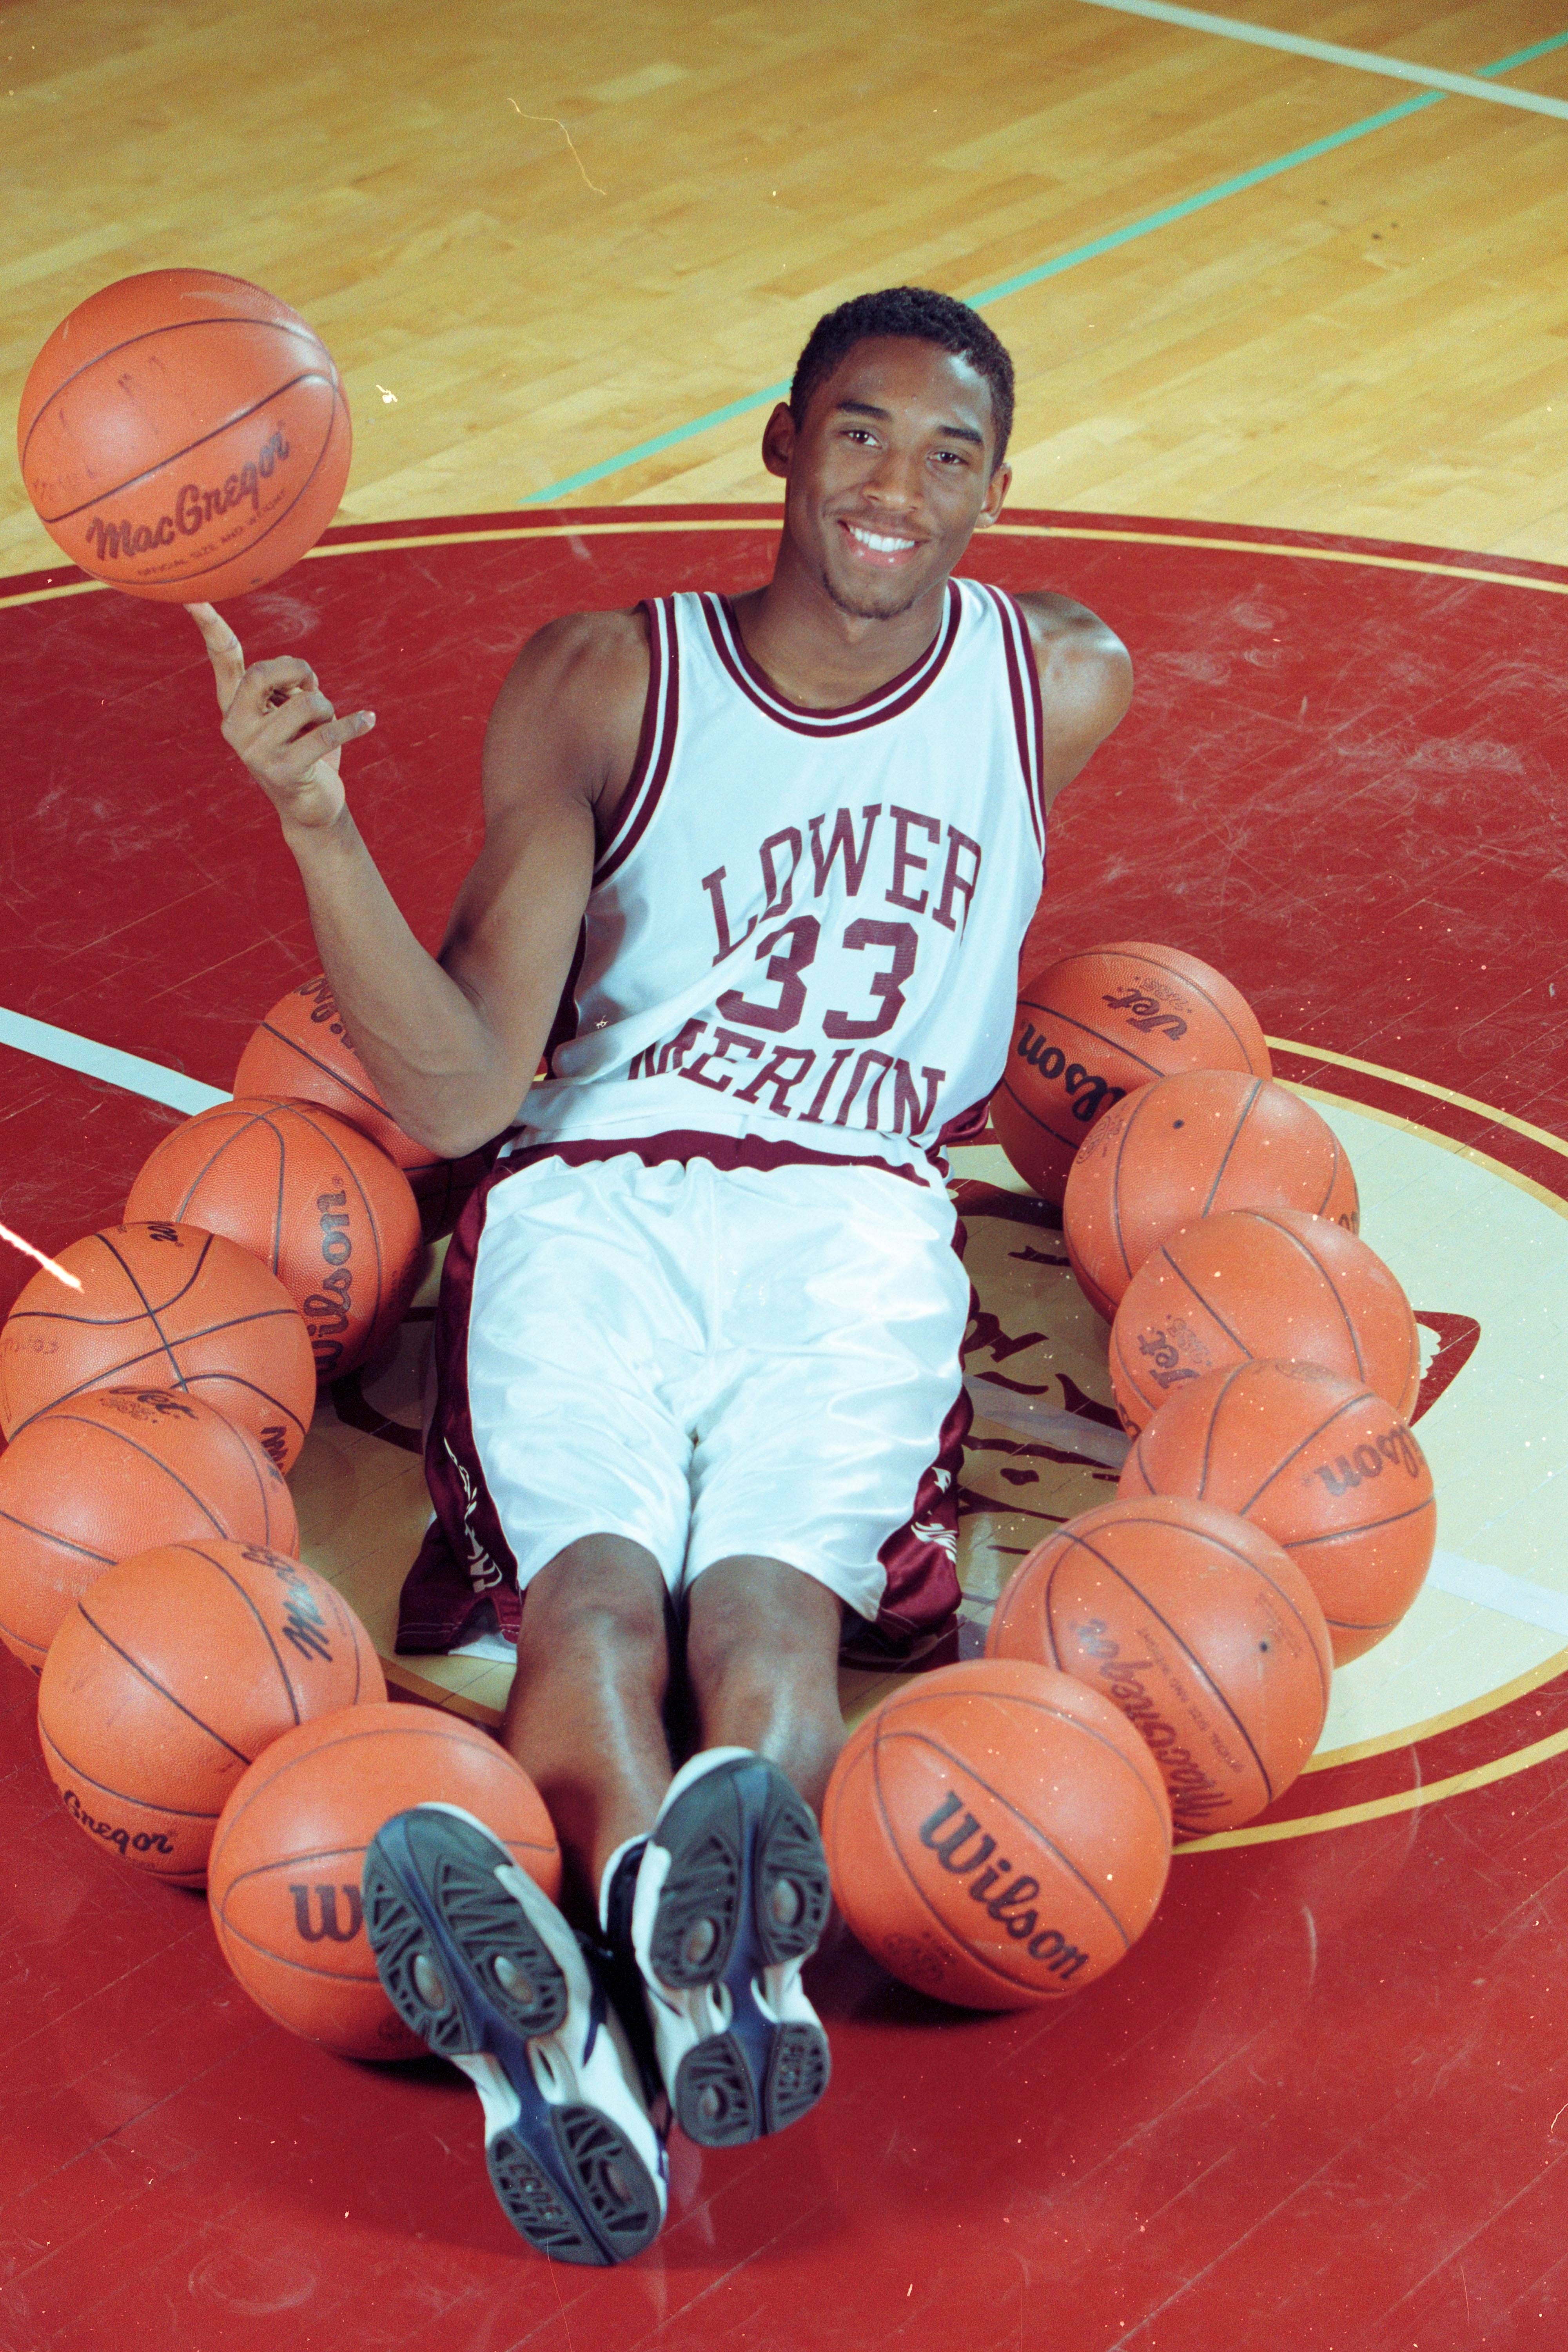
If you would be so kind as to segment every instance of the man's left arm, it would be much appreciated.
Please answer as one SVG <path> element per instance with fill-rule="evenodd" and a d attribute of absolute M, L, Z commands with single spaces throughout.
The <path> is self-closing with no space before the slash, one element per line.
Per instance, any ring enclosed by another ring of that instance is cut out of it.
<path fill-rule="evenodd" d="M 1121 719 L 1131 701 L 1133 678 L 1130 655 L 1116 635 L 1090 611 L 1063 595 L 1041 591 L 1017 598 L 1029 625 L 1040 683 L 1044 722 L 1043 737 L 1044 797 L 1047 807 L 1085 765 L 1096 748 Z"/>

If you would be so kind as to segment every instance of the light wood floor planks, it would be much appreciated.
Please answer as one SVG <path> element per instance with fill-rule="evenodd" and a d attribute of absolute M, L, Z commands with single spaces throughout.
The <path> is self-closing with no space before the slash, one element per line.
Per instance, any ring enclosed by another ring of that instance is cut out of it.
<path fill-rule="evenodd" d="M 8 415 L 44 334 L 94 287 L 136 269 L 195 262 L 254 278 L 301 308 L 329 340 L 347 377 L 358 438 L 345 512 L 366 519 L 501 508 L 784 377 L 817 311 L 854 289 L 907 278 L 972 294 L 1415 96 L 1406 85 L 1060 0 L 798 0 L 789 8 L 469 0 L 13 0 L 0 9 L 0 191 L 9 234 L 0 269 L 0 374 Z M 998 302 L 988 313 L 1019 367 L 1018 502 L 1355 531 L 1563 560 L 1568 549 L 1568 123 L 1450 97 L 1349 145 Z M 1499 0 L 1435 10 L 1414 0 L 1250 0 L 1246 14 L 1311 37 L 1468 72 L 1568 27 L 1568 1 Z M 766 496 L 752 413 L 596 482 L 586 501 Z M 10 467 L 0 488 L 0 571 L 29 569 L 53 556 Z M 1517 71 L 1519 86 L 1568 98 L 1568 49 Z"/>

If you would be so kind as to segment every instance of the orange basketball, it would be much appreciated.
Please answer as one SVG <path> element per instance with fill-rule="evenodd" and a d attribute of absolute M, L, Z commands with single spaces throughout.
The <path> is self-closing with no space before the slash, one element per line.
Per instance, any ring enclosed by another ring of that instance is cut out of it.
<path fill-rule="evenodd" d="M 449 1231 L 489 1162 L 488 1153 L 473 1153 L 456 1162 L 439 1160 L 396 1127 L 348 1039 L 328 982 L 320 975 L 294 989 L 271 1009 L 247 1044 L 234 1076 L 233 1092 L 237 1097 L 273 1097 L 309 1101 L 328 1109 L 369 1137 L 405 1171 L 418 1203 L 425 1239 L 432 1240 Z"/>
<path fill-rule="evenodd" d="M 300 1561 L 258 1545 L 221 1541 L 168 1546 L 139 1553 L 108 1570 L 71 1608 L 50 1646 L 39 1689 L 39 1731 L 45 1759 L 68 1812 L 89 1833 L 153 1875 L 189 1886 L 203 1883 L 216 1822 L 241 1773 L 272 1740 L 301 1722 L 385 1695 L 384 1676 L 367 1632 L 332 1586 Z"/>
<path fill-rule="evenodd" d="M 279 577 L 314 544 L 338 508 L 352 455 L 349 413 L 336 369 L 322 342 L 295 310 L 246 280 L 202 269 L 161 269 L 107 286 L 77 307 L 49 336 L 27 376 L 17 422 L 20 469 L 39 520 L 74 563 L 136 596 L 184 603 L 236 596 Z"/>
<path fill-rule="evenodd" d="M 1230 1210 L 1177 1229 L 1151 1254 L 1128 1285 L 1111 1327 L 1110 1361 L 1113 1395 L 1124 1424 L 1132 1434 L 1174 1390 L 1204 1374 L 1252 1358 L 1312 1363 L 1364 1384 L 1408 1416 L 1421 1382 L 1418 1334 L 1412 1309 L 1396 1278 L 1363 1241 L 1334 1223 L 1292 1210 Z"/>
<path fill-rule="evenodd" d="M 219 1819 L 208 1863 L 208 1899 L 221 1949 L 244 1988 L 276 2021 L 324 2047 L 351 2057 L 397 2059 L 424 2053 L 425 2045 L 400 2020 L 382 1990 L 363 1923 L 361 1880 L 366 1847 L 385 1819 L 417 1803 L 440 1801 L 472 1812 L 509 1845 L 516 1860 L 552 1898 L 560 1892 L 561 1858 L 548 1814 L 531 1780 L 498 1743 L 475 1727 L 440 1710 L 402 1704 L 368 1704 L 302 1725 L 274 1741 L 233 1789 Z"/>
<path fill-rule="evenodd" d="M 1246 1516 L 1281 1546 L 1311 1584 L 1327 1619 L 1336 1664 L 1344 1664 L 1384 1639 L 1414 1602 L 1432 1561 L 1437 1525 L 1432 1477 L 1421 1448 L 1399 1413 L 1367 1386 L 1310 1365 L 1259 1360 L 1212 1373 L 1178 1389 L 1145 1425 L 1121 1474 L 1121 1496 L 1193 1496 Z"/>
<path fill-rule="evenodd" d="M 1205 1502 L 1163 1496 L 1109 1503 L 1067 1523 L 1028 1553 L 1002 1594 L 985 1642 L 987 1657 L 1028 1659 L 1060 1669 L 1110 1698 L 1142 1735 L 1162 1769 L 1177 1832 L 1191 1835 L 1233 1828 L 1251 1820 L 1289 1787 L 1318 1744 L 1329 1703 L 1332 1660 L 1323 1615 L 1308 1580 L 1261 1528 Z"/>
<path fill-rule="evenodd" d="M 127 1201 L 130 1218 L 186 1220 L 227 1236 L 275 1272 L 306 1319 L 319 1381 L 324 1383 L 356 1368 L 391 1339 L 402 1318 L 420 1271 L 420 1218 L 406 1178 L 380 1148 L 346 1122 L 312 1106 L 265 1098 L 243 1098 L 200 1112 L 170 1132 L 144 1162 Z"/>
<path fill-rule="evenodd" d="M 1135 942 L 1107 944 L 1064 957 L 1036 975 L 1021 991 L 1010 1050 L 989 1111 L 994 1133 L 1019 1175 L 1043 1198 L 1059 1203 L 1073 1158 L 1098 1117 L 1128 1094 L 1160 1076 L 1197 1068 L 1231 1070 L 1268 1077 L 1272 1068 L 1260 1025 L 1244 999 L 1229 982 L 1204 962 L 1177 950 Z"/>
<path fill-rule="evenodd" d="M 1094 1690 L 1045 1665 L 1011 1659 L 961 1664 L 922 1675 L 878 1706 L 853 1732 L 835 1768 L 824 1804 L 823 1831 L 835 1895 L 855 1935 L 896 1975 L 918 1990 L 968 2007 L 1005 2010 L 1042 2004 L 1080 1990 L 1121 1959 L 1154 1916 L 1170 1865 L 1171 1814 L 1163 1778 L 1148 1748 L 1119 1709 Z"/>
<path fill-rule="evenodd" d="M 111 1227 L 69 1244 L 58 1260 L 83 1286 L 73 1294 L 42 1270 L 24 1287 L 0 1333 L 0 1424 L 13 1439 L 38 1414 L 68 1397 L 111 1386 L 176 1390 L 212 1406 L 252 1435 L 281 1470 L 288 1471 L 300 1452 L 314 1405 L 314 1373 L 309 1333 L 292 1299 L 273 1275 L 237 1244 L 190 1225 L 160 1223 Z"/>
<path fill-rule="evenodd" d="M 1096 1124 L 1071 1165 L 1063 1197 L 1063 1230 L 1073 1271 L 1090 1303 L 1110 1321 L 1131 1276 L 1156 1244 L 1181 1225 L 1230 1208 L 1291 1208 L 1329 1218 L 1354 1234 L 1360 1225 L 1357 1190 L 1348 1158 L 1326 1121 L 1307 1103 L 1276 1082 L 1229 1070 L 1202 1070 L 1152 1081 L 1113 1106 Z"/>
<path fill-rule="evenodd" d="M 73 1603 L 104 1571 L 132 1556 L 166 1544 L 230 1538 L 294 1554 L 299 1549 L 298 1521 L 283 1475 L 248 1433 L 196 1397 L 162 1387 L 91 1391 L 33 1418 L 0 1454 L 0 1638 L 24 1662 L 38 1667 Z"/>

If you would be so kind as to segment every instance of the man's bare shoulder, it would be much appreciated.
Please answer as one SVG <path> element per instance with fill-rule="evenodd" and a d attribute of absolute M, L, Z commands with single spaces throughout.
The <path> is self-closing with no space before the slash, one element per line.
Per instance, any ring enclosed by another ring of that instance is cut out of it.
<path fill-rule="evenodd" d="M 486 798 L 492 801 L 543 762 L 560 784 L 576 784 L 605 815 L 614 806 L 634 767 L 649 676 L 649 653 L 645 617 L 635 609 L 569 614 L 551 620 L 526 641 L 515 658 L 492 706 L 486 744 Z"/>
<path fill-rule="evenodd" d="M 1131 702 L 1133 680 L 1131 659 L 1116 633 L 1090 610 L 1061 593 L 1041 591 L 1021 594 L 1017 600 L 1029 626 L 1041 688 L 1044 725 L 1043 767 L 1047 802 L 1079 771 L 1097 745 L 1120 723 Z"/>
<path fill-rule="evenodd" d="M 1027 621 L 1037 654 L 1043 668 L 1047 661 L 1100 663 L 1115 668 L 1131 663 L 1125 648 L 1113 630 L 1094 613 L 1068 596 L 1055 592 L 1040 591 L 1019 593 L 1016 600 Z"/>
<path fill-rule="evenodd" d="M 648 680 L 649 656 L 646 622 L 639 607 L 626 610 L 576 613 L 558 616 L 544 625 L 523 644 L 501 688 L 502 696 L 556 695 L 563 691 L 595 699 L 629 695 L 636 698 L 639 712 Z"/>
<path fill-rule="evenodd" d="M 1029 627 L 1042 688 L 1047 730 L 1058 725 L 1072 738 L 1099 740 L 1116 725 L 1128 709 L 1132 690 L 1132 665 L 1126 648 L 1113 630 L 1093 612 L 1064 594 L 1042 591 L 1021 594 L 1017 600 Z"/>

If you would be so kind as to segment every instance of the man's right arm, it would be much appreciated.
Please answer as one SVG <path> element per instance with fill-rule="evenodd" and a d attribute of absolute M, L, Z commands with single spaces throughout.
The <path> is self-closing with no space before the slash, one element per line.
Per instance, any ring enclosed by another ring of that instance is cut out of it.
<path fill-rule="evenodd" d="M 439 960 L 429 955 L 412 933 L 355 827 L 337 772 L 340 750 L 375 723 L 366 711 L 338 719 L 306 664 L 291 657 L 244 667 L 237 639 L 209 606 L 195 613 L 212 655 L 227 740 L 273 801 L 304 881 L 313 932 L 347 1032 L 396 1122 L 426 1147 L 454 1159 L 479 1146 L 514 1119 L 539 1063 L 573 956 L 591 881 L 597 833 L 623 791 L 634 761 L 648 667 L 646 640 L 636 614 L 580 615 L 549 625 L 524 647 L 497 698 L 485 743 L 483 846 L 459 893 Z"/>

